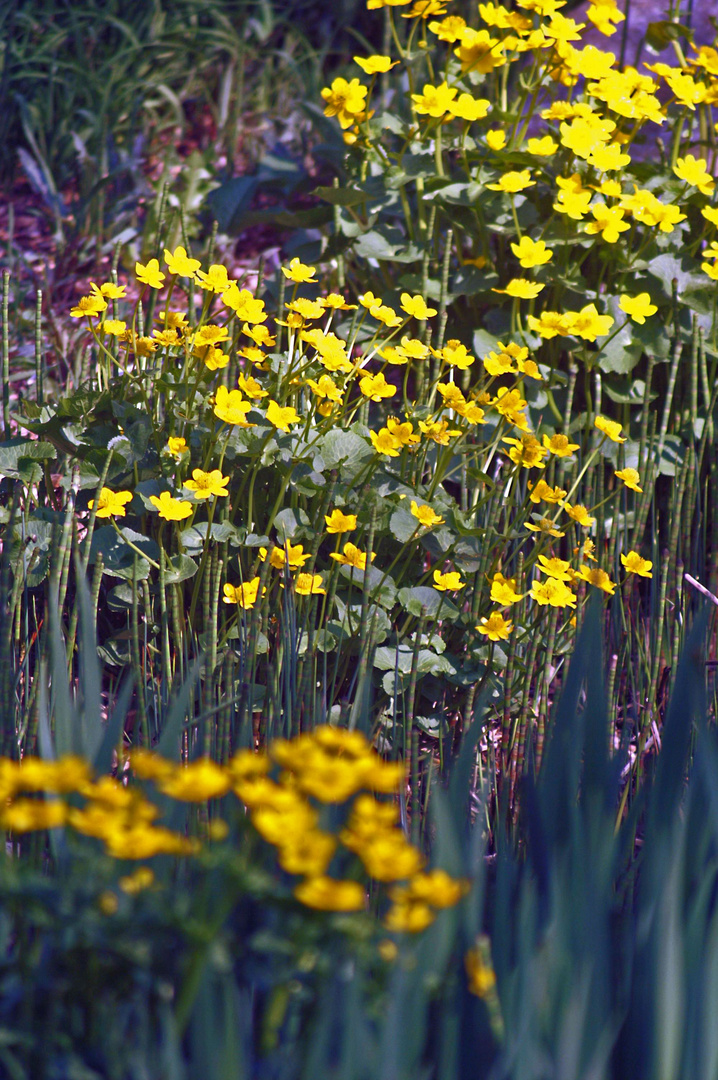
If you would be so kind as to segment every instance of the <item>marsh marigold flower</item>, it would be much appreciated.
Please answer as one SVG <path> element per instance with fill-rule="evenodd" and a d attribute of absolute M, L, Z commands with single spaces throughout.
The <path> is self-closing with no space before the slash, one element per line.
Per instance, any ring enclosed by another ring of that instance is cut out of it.
<path fill-rule="evenodd" d="M 579 577 L 610 595 L 614 593 L 616 587 L 615 583 L 611 582 L 609 575 L 602 569 L 595 567 L 590 567 L 584 564 L 580 568 L 578 572 Z"/>
<path fill-rule="evenodd" d="M 359 388 L 362 394 L 373 401 L 377 401 L 394 396 L 398 389 L 387 382 L 382 372 L 375 375 L 367 374 L 359 380 Z"/>
<path fill-rule="evenodd" d="M 429 528 L 433 527 L 444 522 L 444 519 L 439 515 L 428 505 L 419 506 L 413 499 L 411 502 L 411 513 L 419 522 L 421 526 Z"/>
<path fill-rule="evenodd" d="M 116 493 L 106 487 L 102 487 L 97 503 L 96 516 L 102 518 L 120 516 L 126 516 L 125 506 L 132 500 L 132 492 L 124 490 Z M 92 510 L 95 505 L 95 500 L 93 499 L 88 502 L 88 507 Z"/>
<path fill-rule="evenodd" d="M 240 390 L 229 390 L 225 385 L 220 385 L 217 390 L 215 399 L 214 414 L 226 423 L 230 425 L 246 428 L 256 426 L 246 421 L 245 417 L 252 407 L 252 403 L 244 399 Z"/>
<path fill-rule="evenodd" d="M 295 581 L 295 592 L 299 595 L 313 595 L 322 594 L 326 595 L 326 589 L 324 589 L 322 575 L 318 574 L 299 573 Z"/>
<path fill-rule="evenodd" d="M 354 62 L 361 67 L 365 74 L 369 75 L 384 74 L 399 63 L 399 61 L 392 61 L 390 56 L 387 56 L 375 54 L 365 58 L 358 56 L 353 57 Z"/>
<path fill-rule="evenodd" d="M 342 553 L 332 552 L 329 557 L 342 564 L 351 566 L 361 570 L 365 570 L 367 563 L 367 553 L 362 551 L 353 544 L 349 542 L 344 545 Z M 375 557 L 375 553 L 371 552 L 371 562 Z"/>
<path fill-rule="evenodd" d="M 170 274 L 185 277 L 193 277 L 200 268 L 201 264 L 200 260 L 189 257 L 186 250 L 183 246 L 177 246 L 172 254 L 168 249 L 164 249 L 164 260 L 169 270 Z"/>
<path fill-rule="evenodd" d="M 365 99 L 369 89 L 356 78 L 349 81 L 343 78 L 337 78 L 332 81 L 330 88 L 322 88 L 321 95 L 325 102 L 324 114 L 329 117 L 336 116 L 342 128 L 346 130 L 355 122 L 358 115 L 365 111 Z"/>
<path fill-rule="evenodd" d="M 259 589 L 260 581 L 259 577 L 256 577 L 247 582 L 244 582 L 237 586 L 234 586 L 228 583 L 223 586 L 223 602 L 227 604 L 236 604 L 244 610 L 250 610 L 257 601 Z"/>
<path fill-rule="evenodd" d="M 645 577 L 652 577 L 652 561 L 642 558 L 638 552 L 631 550 L 625 556 L 622 552 L 620 556 L 621 562 L 627 573 Z"/>
<path fill-rule="evenodd" d="M 436 569 L 433 573 L 433 587 L 438 591 L 457 591 L 464 588 L 466 583 L 461 580 L 460 573 L 455 571 L 451 571 L 443 573 Z"/>
<path fill-rule="evenodd" d="M 296 257 L 291 259 L 289 268 L 282 267 L 281 270 L 285 277 L 296 283 L 313 283 L 318 280 L 312 276 L 315 272 L 316 267 L 303 264 L 299 258 Z"/>
<path fill-rule="evenodd" d="M 423 297 L 419 294 L 412 295 L 403 291 L 400 298 L 402 310 L 407 314 L 421 321 L 434 317 L 437 313 L 437 309 L 429 307 Z"/>
<path fill-rule="evenodd" d="M 194 493 L 196 499 L 201 500 L 208 499 L 212 496 L 226 497 L 228 493 L 226 486 L 229 482 L 229 476 L 223 477 L 221 471 L 217 469 L 206 472 L 197 468 L 193 470 L 192 480 L 185 480 L 183 486 Z"/>
<path fill-rule="evenodd" d="M 597 416 L 594 421 L 594 426 L 613 442 L 620 443 L 627 441 L 626 438 L 621 436 L 622 425 L 614 421 L 612 421 L 602 416 Z"/>
<path fill-rule="evenodd" d="M 640 476 L 638 470 L 628 467 L 615 472 L 615 476 L 624 482 L 627 487 L 637 492 L 642 492 L 643 490 L 640 486 Z"/>
<path fill-rule="evenodd" d="M 294 889 L 294 896 L 302 903 L 316 910 L 345 912 L 362 910 L 365 905 L 365 890 L 358 882 L 347 880 L 338 880 L 325 876 L 307 878 Z"/>
<path fill-rule="evenodd" d="M 633 297 L 626 294 L 621 295 L 619 302 L 619 307 L 635 322 L 641 324 L 645 323 L 646 318 L 656 313 L 658 309 L 656 305 L 652 304 L 650 294 L 645 291 Z"/>
<path fill-rule="evenodd" d="M 479 633 L 488 637 L 490 641 L 496 642 L 507 639 L 513 629 L 513 623 L 505 619 L 500 612 L 493 612 L 487 617 L 483 617 L 480 622 L 476 627 Z"/>
<path fill-rule="evenodd" d="M 275 427 L 285 432 L 289 432 L 290 426 L 301 422 L 301 419 L 294 408 L 288 406 L 282 407 L 274 400 L 270 399 L 266 413 L 266 419 Z"/>
<path fill-rule="evenodd" d="M 353 514 L 345 514 L 339 509 L 334 509 L 330 515 L 325 516 L 326 528 L 326 532 L 330 534 L 339 534 L 354 530 L 357 525 L 357 515 Z"/>
<path fill-rule="evenodd" d="M 153 258 L 146 264 L 136 263 L 135 270 L 137 278 L 141 283 L 149 285 L 151 288 L 158 289 L 162 288 L 165 279 L 165 275 L 159 268 L 159 259 Z"/>
<path fill-rule="evenodd" d="M 165 520 L 172 521 L 179 521 L 185 519 L 191 515 L 193 510 L 192 504 L 185 500 L 180 500 L 175 498 L 167 491 L 163 491 L 159 497 L 155 496 L 149 496 L 149 500 L 152 504 L 159 512 L 159 516 Z"/>
<path fill-rule="evenodd" d="M 540 605 L 548 605 L 556 607 L 569 607 L 573 609 L 576 605 L 576 599 L 573 593 L 563 581 L 550 577 L 545 582 L 533 581 L 530 594 L 531 598 Z"/>

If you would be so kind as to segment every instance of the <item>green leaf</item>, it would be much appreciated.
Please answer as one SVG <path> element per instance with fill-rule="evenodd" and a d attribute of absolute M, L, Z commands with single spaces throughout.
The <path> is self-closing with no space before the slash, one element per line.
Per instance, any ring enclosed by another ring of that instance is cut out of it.
<path fill-rule="evenodd" d="M 389 577 L 385 577 L 383 571 L 371 566 L 365 570 L 361 570 L 356 567 L 340 563 L 340 575 L 349 580 L 362 591 L 366 585 L 372 599 L 385 607 L 390 608 L 394 605 L 396 598 L 396 587 L 393 580 Z"/>
<path fill-rule="evenodd" d="M 179 554 L 172 557 L 169 561 L 169 566 L 165 572 L 165 580 L 167 584 L 176 584 L 193 577 L 197 571 L 197 565 L 193 559 L 183 554 Z"/>
<path fill-rule="evenodd" d="M 416 536 L 420 530 L 417 518 L 412 514 L 408 508 L 400 505 L 392 514 L 390 520 L 390 528 L 393 536 L 401 543 L 406 543 L 412 536 Z"/>
<path fill-rule="evenodd" d="M 319 186 L 310 193 L 314 196 L 320 198 L 333 205 L 346 206 L 354 206 L 365 202 L 369 199 L 367 193 L 358 188 L 351 188 Z"/>
<path fill-rule="evenodd" d="M 439 617 L 443 620 L 454 621 L 460 613 L 453 603 L 443 594 L 430 587 L 420 586 L 411 588 L 403 588 L 399 590 L 398 597 L 400 603 L 407 612 L 418 617 L 424 609 L 428 617 L 433 618 Z"/>
<path fill-rule="evenodd" d="M 327 433 L 321 440 L 319 446 L 320 452 L 327 468 L 332 469 L 347 461 L 359 462 L 372 456 L 373 450 L 362 437 L 353 431 L 336 429 Z"/>
<path fill-rule="evenodd" d="M 52 443 L 45 441 L 39 441 L 18 437 L 0 444 L 0 475 L 9 477 L 23 479 L 27 484 L 37 480 L 26 478 L 31 470 L 31 463 L 50 460 L 56 458 L 56 450 Z M 43 475 L 40 470 L 39 476 Z"/>

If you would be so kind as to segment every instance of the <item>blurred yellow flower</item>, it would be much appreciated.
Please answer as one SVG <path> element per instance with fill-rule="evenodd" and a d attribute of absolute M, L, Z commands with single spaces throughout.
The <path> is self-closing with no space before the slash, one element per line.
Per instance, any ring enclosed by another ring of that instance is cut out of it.
<path fill-rule="evenodd" d="M 152 288 L 157 289 L 161 289 L 165 279 L 165 274 L 159 270 L 159 259 L 153 258 L 145 265 L 137 262 L 135 266 L 135 270 L 137 278 L 141 283 L 148 285 Z"/>
<path fill-rule="evenodd" d="M 329 515 L 325 516 L 326 528 L 327 533 L 332 534 L 339 534 L 354 530 L 357 525 L 357 515 L 353 514 L 345 514 L 340 510 L 336 508 Z"/>
<path fill-rule="evenodd" d="M 640 476 L 638 470 L 628 467 L 615 472 L 615 476 L 624 482 L 625 486 L 637 492 L 642 492 L 643 490 L 640 486 Z"/>

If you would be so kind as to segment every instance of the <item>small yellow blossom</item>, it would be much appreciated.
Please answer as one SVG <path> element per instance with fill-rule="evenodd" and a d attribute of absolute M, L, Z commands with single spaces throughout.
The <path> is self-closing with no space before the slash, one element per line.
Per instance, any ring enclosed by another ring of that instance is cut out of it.
<path fill-rule="evenodd" d="M 340 509 L 334 509 L 330 515 L 325 516 L 326 528 L 327 533 L 332 534 L 340 534 L 345 532 L 352 531 L 357 527 L 357 515 L 353 514 L 344 514 Z"/>
<path fill-rule="evenodd" d="M 162 288 L 165 278 L 165 274 L 159 270 L 159 259 L 153 258 L 145 265 L 137 262 L 135 268 L 137 279 L 142 283 L 150 286 L 151 288 L 158 289 Z"/>
<path fill-rule="evenodd" d="M 430 528 L 443 523 L 445 519 L 439 515 L 428 505 L 419 506 L 413 499 L 411 502 L 411 513 L 419 522 L 421 526 Z"/>
<path fill-rule="evenodd" d="M 172 521 L 178 521 L 183 520 L 190 516 L 192 512 L 192 504 L 185 500 L 174 499 L 168 491 L 163 491 L 159 497 L 155 496 L 149 496 L 149 500 L 152 504 L 159 512 L 159 516 L 165 520 Z"/>
<path fill-rule="evenodd" d="M 488 637 L 490 641 L 497 642 L 508 638 L 513 629 L 513 623 L 505 619 L 500 612 L 493 612 L 487 617 L 483 617 L 480 621 L 476 628 L 478 632 Z"/>
<path fill-rule="evenodd" d="M 594 426 L 613 442 L 620 443 L 627 441 L 626 438 L 621 436 L 622 425 L 616 422 L 601 416 L 597 416 L 594 421 Z"/>
<path fill-rule="evenodd" d="M 206 472 L 197 468 L 193 470 L 193 479 L 184 481 L 184 487 L 193 492 L 196 499 L 201 500 L 208 499 L 212 496 L 226 497 L 228 493 L 227 488 L 230 478 L 222 476 L 221 470 L 216 469 Z"/>
<path fill-rule="evenodd" d="M 627 572 L 639 575 L 645 577 L 652 577 L 652 561 L 642 558 L 638 552 L 631 550 L 625 556 L 622 552 L 620 556 L 621 562 Z"/>
<path fill-rule="evenodd" d="M 452 571 L 443 573 L 436 569 L 433 573 L 433 587 L 438 591 L 455 591 L 464 588 L 466 583 L 461 580 L 460 572 Z"/>
<path fill-rule="evenodd" d="M 628 467 L 615 472 L 615 476 L 619 479 L 623 481 L 626 487 L 637 492 L 642 492 L 643 490 L 640 486 L 640 476 L 638 470 Z"/>
<path fill-rule="evenodd" d="M 133 496 L 130 491 L 121 491 L 116 493 L 106 487 L 102 487 L 97 503 L 96 516 L 100 518 L 120 516 L 126 516 L 125 505 L 131 501 Z M 92 510 L 95 505 L 95 500 L 93 499 L 88 502 L 88 507 Z"/>

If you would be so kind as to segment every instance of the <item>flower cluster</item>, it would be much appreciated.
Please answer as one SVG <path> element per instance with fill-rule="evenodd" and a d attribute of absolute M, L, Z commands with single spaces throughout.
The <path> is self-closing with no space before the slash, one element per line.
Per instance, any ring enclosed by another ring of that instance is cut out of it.
<path fill-rule="evenodd" d="M 123 860 L 146 860 L 158 855 L 187 856 L 199 853 L 201 842 L 157 823 L 161 812 L 151 790 L 174 801 L 199 804 L 234 793 L 246 809 L 256 831 L 276 849 L 278 867 L 289 876 L 302 878 L 292 889 L 297 899 L 307 906 L 322 911 L 362 911 L 366 908 L 367 878 L 379 883 L 405 882 L 390 889 L 387 929 L 416 932 L 429 925 L 436 910 L 457 904 L 469 886 L 440 870 L 425 871 L 425 856 L 409 842 L 399 824 L 399 808 L 393 798 L 403 782 L 404 765 L 383 760 L 360 732 L 320 725 L 311 733 L 273 742 L 265 753 L 242 749 L 222 767 L 206 757 L 187 763 L 173 763 L 150 751 L 137 748 L 130 753 L 132 784 L 109 776 L 94 777 L 86 760 L 71 755 L 52 762 L 30 757 L 18 762 L 0 758 L 0 793 L 3 827 L 16 835 L 65 826 L 77 833 L 101 841 L 110 857 Z M 228 833 L 220 819 L 212 821 L 210 835 L 220 839 Z M 344 824 L 336 829 L 336 816 L 328 808 L 341 807 Z M 344 877 L 329 873 L 333 865 Z"/>

